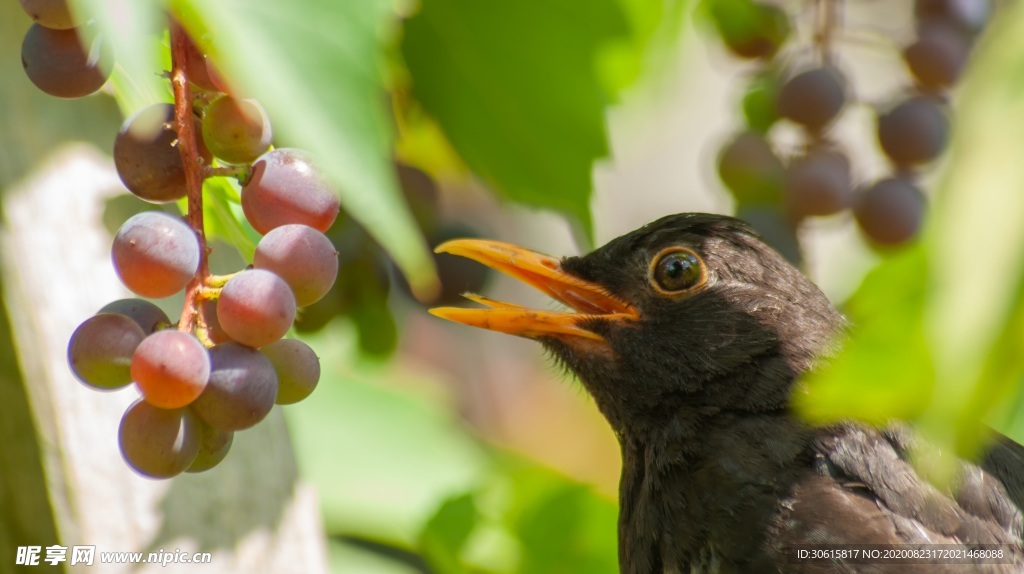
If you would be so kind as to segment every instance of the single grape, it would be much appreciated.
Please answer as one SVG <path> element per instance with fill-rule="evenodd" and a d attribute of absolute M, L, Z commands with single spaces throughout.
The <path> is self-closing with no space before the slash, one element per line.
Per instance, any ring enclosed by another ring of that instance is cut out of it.
<path fill-rule="evenodd" d="M 960 77 L 967 60 L 970 48 L 968 41 L 961 32 L 947 25 L 935 23 L 921 27 L 918 40 L 906 48 L 903 53 L 904 60 L 919 85 L 925 90 L 936 91 L 948 88 L 954 85 Z"/>
<path fill-rule="evenodd" d="M 236 94 L 237 90 L 227 82 L 209 55 L 206 59 L 206 74 L 212 83 L 218 91 L 230 94 Z"/>
<path fill-rule="evenodd" d="M 274 273 L 260 269 L 251 269 L 242 272 L 231 278 L 224 287 L 219 297 L 217 305 L 217 316 L 221 326 L 231 339 L 251 347 L 261 347 L 279 339 L 287 332 L 294 320 L 296 308 L 294 295 L 286 282 Z"/>
<path fill-rule="evenodd" d="M 926 163 L 935 159 L 946 147 L 949 129 L 948 119 L 940 104 L 935 99 L 919 96 L 903 101 L 886 113 L 879 116 L 877 133 L 880 145 L 887 156 L 898 166 L 911 166 Z"/>
<path fill-rule="evenodd" d="M 123 315 L 102 312 L 82 323 L 71 336 L 68 349 L 68 360 L 72 371 L 79 380 L 92 387 L 99 389 L 117 389 L 132 382 L 130 367 L 133 353 L 146 336 L 141 327 L 132 319 Z"/>
<path fill-rule="evenodd" d="M 822 216 L 834 214 L 847 208 L 852 200 L 853 188 L 849 160 L 839 151 L 828 149 L 813 149 L 805 156 L 796 160 L 787 172 L 786 185 L 786 204 L 788 212 L 798 218 L 806 216 Z"/>
<path fill-rule="evenodd" d="M 169 478 L 179 474 L 188 468 L 196 458 L 200 442 L 198 427 L 199 422 L 194 414 L 187 409 L 161 409 L 139 399 L 128 408 L 120 423 L 118 437 L 120 449 L 125 460 L 132 468 L 141 474 L 153 478 Z"/>
<path fill-rule="evenodd" d="M 114 313 L 126 316 L 134 320 L 142 329 L 145 334 L 149 334 L 170 325 L 170 320 L 166 314 L 161 308 L 146 300 L 133 298 L 117 300 L 107 304 L 100 309 L 97 313 Z"/>
<path fill-rule="evenodd" d="M 153 203 L 165 203 L 184 198 L 187 192 L 183 160 L 177 144 L 178 136 L 174 126 L 174 108 L 172 104 L 161 103 L 146 107 L 129 117 L 122 126 L 115 140 L 113 151 L 116 170 L 123 183 L 137 197 Z M 199 153 L 208 161 L 210 153 L 202 146 Z"/>
<path fill-rule="evenodd" d="M 233 442 L 234 432 L 216 429 L 207 424 L 197 417 L 197 426 L 200 434 L 198 453 L 191 465 L 184 472 L 193 473 L 202 472 L 213 468 L 225 458 Z"/>
<path fill-rule="evenodd" d="M 724 145 L 718 156 L 718 174 L 726 187 L 740 203 L 777 203 L 781 197 L 785 175 L 785 168 L 763 135 L 751 132 L 744 132 L 735 137 Z"/>
<path fill-rule="evenodd" d="M 813 132 L 819 132 L 836 118 L 846 102 L 845 78 L 836 68 L 824 67 L 805 71 L 792 77 L 781 86 L 777 104 L 779 114 Z"/>
<path fill-rule="evenodd" d="M 84 28 L 75 28 L 64 30 L 51 29 L 36 23 L 31 26 L 25 35 L 22 46 L 22 63 L 28 77 L 37 88 L 50 95 L 63 98 L 79 98 L 93 93 L 101 88 L 109 76 L 113 61 L 112 51 L 108 43 Z"/>
<path fill-rule="evenodd" d="M 277 395 L 275 400 L 276 404 L 291 404 L 301 401 L 311 394 L 317 385 L 320 377 L 320 362 L 313 349 L 301 341 L 294 339 L 281 339 L 260 349 L 261 353 L 269 359 L 277 375 L 278 385 Z"/>
<path fill-rule="evenodd" d="M 74 16 L 69 8 L 66 0 L 20 0 L 20 4 L 24 10 L 36 23 L 47 28 L 58 30 L 64 30 L 74 28 L 80 24 Z"/>
<path fill-rule="evenodd" d="M 322 233 L 310 227 L 299 224 L 288 224 L 273 229 L 264 236 L 257 246 L 254 258 L 254 268 L 265 269 L 276 274 L 286 281 L 293 291 L 297 306 L 307 306 L 321 299 L 334 284 L 338 271 L 338 254 L 330 240 Z"/>
<path fill-rule="evenodd" d="M 238 99 L 228 95 L 224 95 L 217 99 L 208 107 L 202 123 L 202 138 L 212 154 L 228 163 L 239 164 L 250 164 L 268 149 L 272 141 L 272 132 L 269 119 L 259 102 L 251 99 Z"/>
<path fill-rule="evenodd" d="M 155 406 L 168 409 L 183 407 L 193 402 L 203 391 L 210 375 L 211 366 L 208 350 L 192 335 L 175 330 L 163 330 L 149 335 L 137 348 L 131 360 L 131 375 L 145 400 Z"/>
<path fill-rule="evenodd" d="M 300 150 L 287 148 L 279 148 L 262 155 L 253 165 L 251 177 L 242 189 L 241 202 L 245 216 L 255 230 L 264 235 L 273 228 L 292 223 L 304 224 L 324 232 L 331 226 L 339 212 L 339 200 L 325 179 L 316 168 L 310 155 Z"/>
<path fill-rule="evenodd" d="M 776 6 L 754 2 L 740 2 L 719 2 L 711 3 L 711 16 L 720 36 L 728 49 L 739 57 L 751 59 L 772 59 L 790 33 L 789 21 L 785 12 Z"/>
<path fill-rule="evenodd" d="M 148 211 L 136 215 L 128 219 L 115 236 L 112 248 L 112 257 L 115 270 L 125 286 L 138 295 L 155 298 L 167 297 L 183 289 L 197 271 L 200 259 L 200 249 L 196 234 L 181 220 L 161 212 Z"/>
<path fill-rule="evenodd" d="M 923 23 L 936 21 L 955 26 L 968 33 L 977 33 L 983 28 L 990 17 L 991 7 L 989 0 L 915 0 L 914 14 L 918 21 Z"/>
<path fill-rule="evenodd" d="M 186 64 L 188 71 L 188 80 L 194 85 L 204 90 L 214 92 L 221 91 L 212 81 L 207 71 L 207 66 L 206 57 L 192 38 L 187 36 L 186 48 L 185 52 L 186 58 Z"/>
<path fill-rule="evenodd" d="M 909 179 L 895 177 L 882 180 L 862 191 L 857 198 L 854 208 L 854 214 L 859 226 L 872 242 L 885 246 L 895 246 L 906 242 L 916 236 L 922 224 L 926 202 L 922 193 Z"/>
<path fill-rule="evenodd" d="M 210 350 L 212 369 L 206 391 L 193 403 L 192 408 L 201 419 L 216 429 L 232 431 L 251 427 L 265 418 L 272 408 L 277 394 L 277 378 L 274 368 L 269 359 L 255 349 L 233 342 L 213 346 Z"/>

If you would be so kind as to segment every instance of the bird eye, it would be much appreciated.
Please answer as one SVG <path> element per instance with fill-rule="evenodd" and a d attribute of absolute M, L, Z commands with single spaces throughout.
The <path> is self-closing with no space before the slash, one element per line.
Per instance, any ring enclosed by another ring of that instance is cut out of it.
<path fill-rule="evenodd" d="M 697 255 L 690 251 L 677 248 L 673 248 L 660 253 L 654 260 L 650 272 L 653 285 L 658 291 L 668 294 L 672 294 L 691 289 L 704 283 L 706 277 L 703 263 Z"/>

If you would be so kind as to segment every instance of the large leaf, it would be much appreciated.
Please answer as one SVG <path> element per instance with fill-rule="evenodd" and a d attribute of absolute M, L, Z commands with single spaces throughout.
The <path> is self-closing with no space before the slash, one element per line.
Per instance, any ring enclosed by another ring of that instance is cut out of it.
<path fill-rule="evenodd" d="M 475 0 L 425 0 L 419 13 L 406 23 L 402 51 L 411 75 L 414 95 L 438 121 L 463 160 L 507 197 L 526 204 L 556 209 L 573 217 L 590 236 L 591 168 L 595 160 L 608 154 L 604 112 L 613 96 L 615 69 L 631 68 L 623 62 L 621 47 L 630 43 L 630 23 L 619 3 L 613 0 L 521 0 L 513 2 L 482 2 Z"/>

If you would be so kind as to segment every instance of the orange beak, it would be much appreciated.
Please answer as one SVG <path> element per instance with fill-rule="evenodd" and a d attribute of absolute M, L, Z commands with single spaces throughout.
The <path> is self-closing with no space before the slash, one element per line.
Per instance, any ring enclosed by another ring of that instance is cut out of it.
<path fill-rule="evenodd" d="M 637 312 L 629 305 L 613 297 L 598 285 L 584 281 L 564 272 L 558 259 L 510 244 L 495 241 L 472 239 L 457 239 L 440 244 L 434 251 L 466 257 L 525 282 L 571 308 L 572 312 L 563 312 L 531 309 L 469 293 L 463 296 L 488 308 L 476 309 L 445 307 L 430 309 L 433 315 L 463 324 L 529 338 L 548 337 L 578 337 L 603 342 L 601 335 L 579 326 L 581 322 L 598 317 L 611 321 L 631 321 L 637 318 Z"/>

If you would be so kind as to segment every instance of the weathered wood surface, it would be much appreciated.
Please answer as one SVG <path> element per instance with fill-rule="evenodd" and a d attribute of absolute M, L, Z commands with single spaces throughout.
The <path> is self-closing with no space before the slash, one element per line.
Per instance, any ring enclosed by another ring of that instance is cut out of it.
<path fill-rule="evenodd" d="M 107 302 L 129 296 L 114 274 L 109 261 L 110 234 L 101 223 L 106 198 L 124 191 L 108 160 L 84 145 L 65 148 L 31 177 L 3 196 L 5 224 L 0 237 L 4 294 L 31 419 L 4 411 L 25 408 L 26 400 L 0 403 L 1 439 L 36 442 L 57 538 L 28 542 L 39 545 L 92 545 L 97 549 L 93 568 L 68 568 L 69 572 L 197 573 L 316 573 L 327 572 L 325 544 L 314 491 L 297 478 L 296 466 L 284 420 L 277 410 L 257 427 L 237 434 L 229 457 L 213 471 L 159 482 L 141 477 L 124 465 L 117 447 L 117 428 L 122 411 L 138 396 L 133 387 L 106 394 L 86 388 L 74 379 L 66 365 L 66 344 L 75 327 Z M 99 564 L 101 552 L 160 552 L 211 552 L 212 564 Z M 1 525 L 19 541 L 53 532 L 44 516 L 36 524 L 26 524 L 28 509 L 0 509 Z M 0 494 L 16 490 L 19 478 L 32 471 L 23 459 L 34 450 L 22 448 L 20 457 L 0 457 Z M 1 548 L 0 573 L 14 568 L 15 548 Z M 20 396 L 7 380 L 2 398 Z M 46 504 L 36 500 L 34 506 L 45 512 Z"/>

